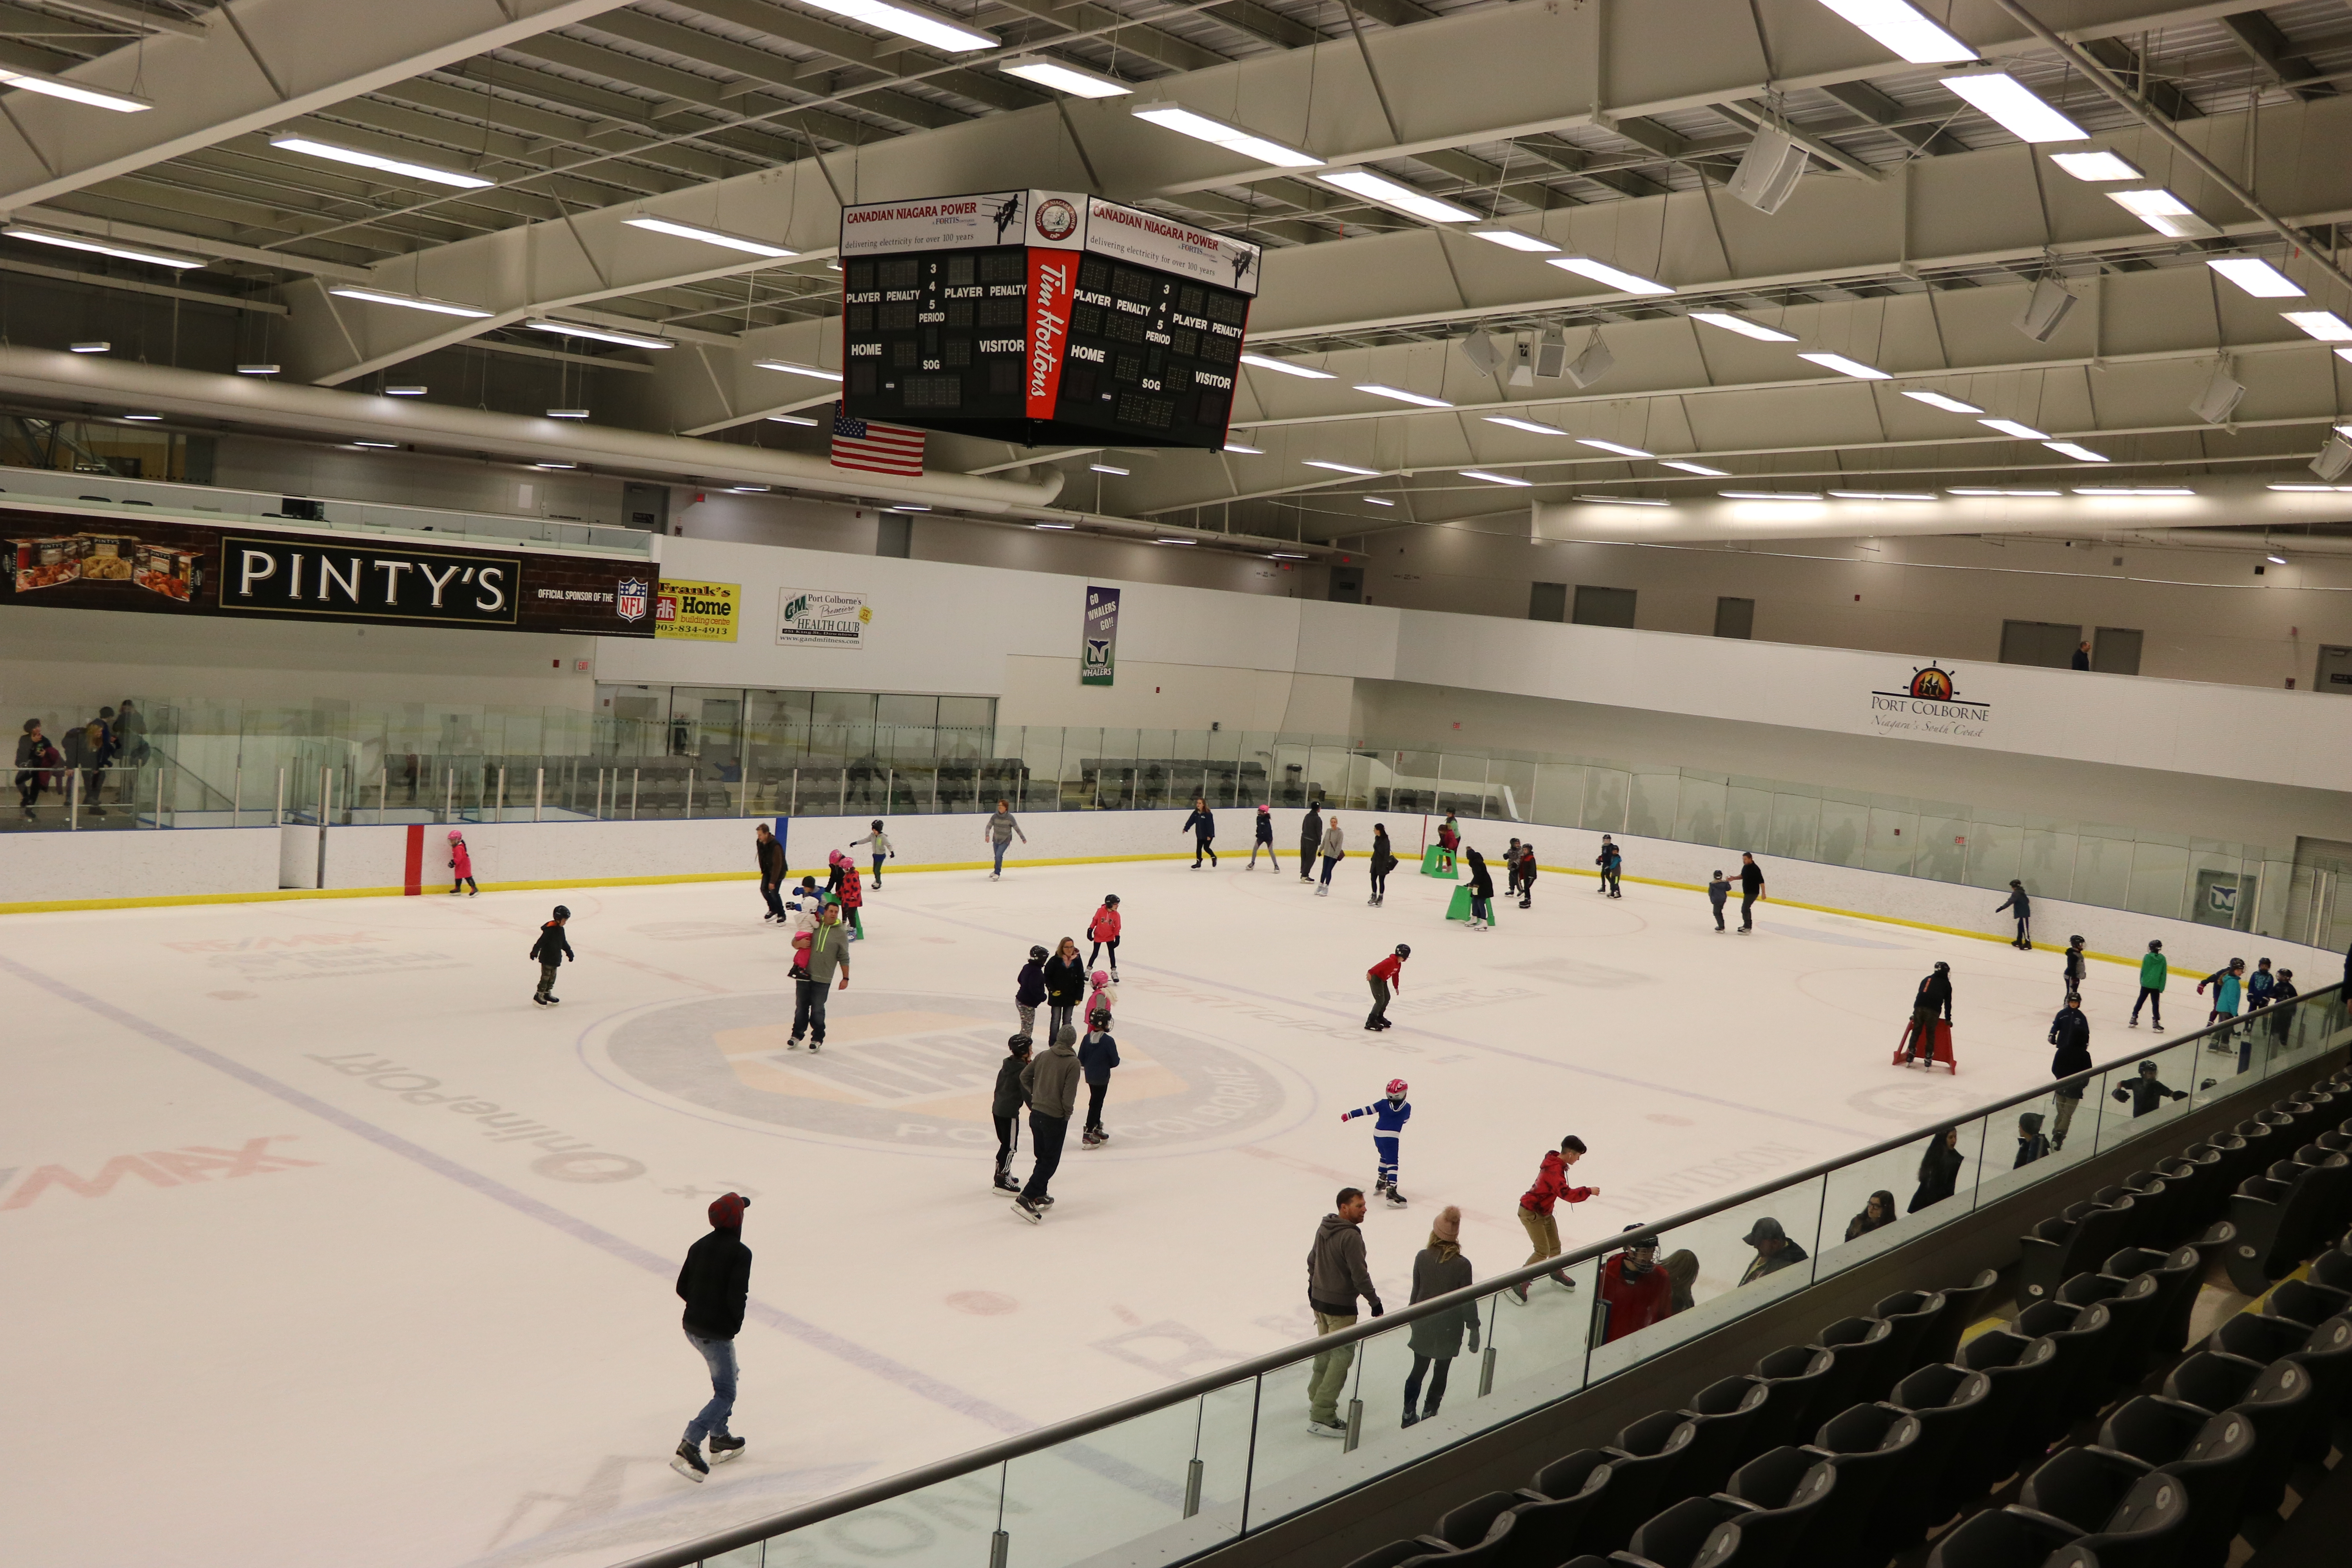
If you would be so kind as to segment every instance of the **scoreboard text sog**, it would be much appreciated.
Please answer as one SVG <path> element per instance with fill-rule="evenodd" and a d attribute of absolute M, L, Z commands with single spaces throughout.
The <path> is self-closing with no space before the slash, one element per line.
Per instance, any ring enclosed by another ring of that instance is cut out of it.
<path fill-rule="evenodd" d="M 849 415 L 1029 445 L 1110 440 L 1121 445 L 1217 448 L 1224 443 L 1249 304 L 1256 290 L 1260 247 L 1160 216 L 1078 194 L 1025 190 L 852 206 L 843 211 L 840 252 L 845 288 L 844 405 Z"/>

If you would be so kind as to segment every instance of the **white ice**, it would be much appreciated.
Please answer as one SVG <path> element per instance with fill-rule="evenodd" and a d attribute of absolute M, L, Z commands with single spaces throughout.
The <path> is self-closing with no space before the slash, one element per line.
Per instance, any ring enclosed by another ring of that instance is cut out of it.
<path fill-rule="evenodd" d="M 1310 1236 L 1340 1184 L 1371 1185 L 1370 1123 L 1339 1120 L 1399 1075 L 1412 1083 L 1400 1212 L 1376 1207 L 1366 1225 L 1374 1278 L 1397 1305 L 1435 1211 L 1458 1203 L 1465 1249 L 1483 1276 L 1522 1260 L 1517 1199 L 1563 1132 L 1591 1145 L 1576 1175 L 1603 1195 L 1560 1215 L 1571 1247 L 2046 1080 L 2060 959 L 1887 922 L 1762 905 L 1755 935 L 1717 934 L 1699 894 L 1629 883 L 1621 901 L 1558 874 L 1485 935 L 1441 918 L 1450 886 L 1399 868 L 1383 910 L 1367 908 L 1360 858 L 1318 899 L 1295 877 L 1286 846 L 1281 873 L 1174 861 L 893 876 L 876 892 L 824 1055 L 783 1054 L 786 944 L 747 883 L 257 903 L 12 918 L 0 931 L 7 1094 L 0 1108 L 0 1508 L 14 1560 L 64 1564 L 601 1564 L 785 1508 L 1294 1342 L 1310 1331 L 1302 1267 Z M 987 1090 L 1013 1021 L 1013 978 L 1030 944 L 1078 934 L 1103 892 L 1121 893 L 1126 922 L 1108 1149 L 1066 1152 L 1052 1215 L 1033 1229 L 991 1187 Z M 679 1331 L 672 1279 L 710 1197 L 731 1188 L 754 1196 L 743 1237 L 756 1255 L 735 1425 L 751 1447 L 698 1488 L 664 1464 L 708 1386 Z M 1917 1145 L 1755 1209 L 1833 1244 L 1873 1186 L 1907 1199 Z M 1959 1078 L 1889 1066 L 1914 986 L 1937 957 L 1955 966 Z M 574 910 L 559 1008 L 533 1007 L 526 947 L 557 898 Z M 2087 986 L 2097 1056 L 2123 1051 L 2133 972 L 2100 963 Z M 1413 944 L 1392 1032 L 1366 1035 L 1364 969 L 1401 940 Z M 1736 1225 L 1687 1232 L 1715 1296 L 1748 1260 Z M 1568 1343 L 1590 1291 L 1535 1300 Z M 2172 989 L 2178 1030 L 2197 1004 L 2185 981 Z M 1988 1163 L 2008 1167 L 2010 1130 L 1994 1129 Z"/>

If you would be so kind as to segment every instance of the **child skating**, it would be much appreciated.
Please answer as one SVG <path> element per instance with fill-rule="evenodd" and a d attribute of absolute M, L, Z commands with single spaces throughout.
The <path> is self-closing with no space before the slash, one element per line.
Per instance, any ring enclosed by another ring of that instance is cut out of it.
<path fill-rule="evenodd" d="M 1201 868 L 1204 855 L 1211 868 L 1217 866 L 1217 857 L 1213 846 L 1214 832 L 1213 816 L 1203 797 L 1196 797 L 1192 812 L 1180 830 L 1192 832 L 1195 837 L 1196 852 L 1192 868 Z"/>
<path fill-rule="evenodd" d="M 1408 944 L 1396 945 L 1392 953 L 1366 971 L 1373 1005 L 1364 1025 L 1365 1030 L 1378 1032 L 1392 1026 L 1385 1013 L 1393 991 L 1401 992 L 1402 965 L 1412 954 Z"/>
<path fill-rule="evenodd" d="M 1400 1138 L 1412 1110 L 1406 1098 L 1408 1084 L 1400 1078 L 1386 1084 L 1386 1098 L 1370 1105 L 1342 1113 L 1342 1122 L 1367 1115 L 1375 1118 L 1374 1141 L 1378 1169 L 1374 1194 L 1385 1195 L 1390 1207 L 1404 1207 L 1407 1203 L 1398 1187 Z"/>
<path fill-rule="evenodd" d="M 847 941 L 857 942 L 865 939 L 862 919 L 863 884 L 856 866 L 845 858 L 838 869 L 843 874 L 838 896 L 845 920 L 852 929 Z"/>
<path fill-rule="evenodd" d="M 1273 837 L 1273 824 L 1270 805 L 1260 805 L 1256 809 L 1255 823 L 1255 834 L 1248 868 L 1254 870 L 1260 848 L 1265 850 L 1272 869 L 1278 873 L 1279 867 Z"/>
<path fill-rule="evenodd" d="M 1086 1122 L 1082 1136 L 1082 1147 L 1090 1151 L 1108 1142 L 1110 1137 L 1101 1120 L 1112 1069 L 1120 1065 L 1116 1040 L 1110 1033 L 1111 1016 L 1108 1008 L 1093 1007 L 1088 1011 L 1088 1030 L 1077 1048 L 1080 1068 L 1087 1087 L 1088 1100 Z"/>
<path fill-rule="evenodd" d="M 470 889 L 467 896 L 478 894 L 478 889 L 475 881 L 469 850 L 460 830 L 451 829 L 447 836 L 449 849 L 449 866 L 453 872 L 453 884 L 449 891 L 451 896 L 456 896 L 462 887 Z"/>
<path fill-rule="evenodd" d="M 1018 1193 L 1021 1184 L 1010 1175 L 1010 1163 L 1018 1148 L 1019 1117 L 1027 1101 L 1021 1077 L 1031 1058 L 1033 1041 L 1026 1033 L 1013 1035 L 1007 1041 L 1008 1055 L 999 1067 L 992 1099 L 992 1115 L 998 1140 L 992 1184 L 997 1190 Z"/>
<path fill-rule="evenodd" d="M 881 819 L 874 819 L 870 824 L 870 832 L 867 837 L 853 842 L 849 847 L 853 850 L 862 845 L 870 846 L 873 885 L 877 890 L 882 883 L 883 869 L 886 859 L 895 858 L 895 848 L 883 830 L 885 826 Z"/>
<path fill-rule="evenodd" d="M 1087 963 L 1091 968 L 1108 946 L 1109 953 L 1109 973 L 1114 982 L 1118 977 L 1118 954 L 1121 931 L 1120 901 L 1117 894 L 1107 894 L 1089 923 L 1087 934 L 1093 945 Z"/>
<path fill-rule="evenodd" d="M 1097 1011 L 1108 1016 L 1116 1006 L 1118 1000 L 1117 980 L 1115 975 L 1097 970 L 1091 974 L 1091 992 L 1082 1012 L 1082 1016 L 1091 1018 Z"/>
<path fill-rule="evenodd" d="M 541 975 L 533 999 L 538 1005 L 557 1005 L 561 999 L 551 993 L 561 963 L 566 959 L 576 961 L 564 930 L 570 917 L 568 907 L 558 905 L 553 908 L 551 919 L 545 923 L 529 955 L 541 965 Z"/>
<path fill-rule="evenodd" d="M 1025 1038 L 1033 1036 L 1034 1012 L 1046 1002 L 1047 990 L 1042 971 L 1050 955 L 1045 946 L 1032 944 L 1027 961 L 1017 973 L 1015 1004 L 1020 1035 Z"/>

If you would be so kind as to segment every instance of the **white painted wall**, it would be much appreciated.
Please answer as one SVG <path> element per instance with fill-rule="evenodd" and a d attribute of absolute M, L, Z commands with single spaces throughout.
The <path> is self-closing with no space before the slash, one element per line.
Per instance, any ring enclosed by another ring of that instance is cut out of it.
<path fill-rule="evenodd" d="M 208 896 L 271 890 L 278 885 L 280 846 L 275 828 L 236 830 L 27 832 L 0 837 L 0 906 L 75 900 Z"/>

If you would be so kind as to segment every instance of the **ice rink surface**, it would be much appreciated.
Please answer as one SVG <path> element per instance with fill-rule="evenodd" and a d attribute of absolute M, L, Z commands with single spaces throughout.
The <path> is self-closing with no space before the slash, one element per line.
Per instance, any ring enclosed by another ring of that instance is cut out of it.
<path fill-rule="evenodd" d="M 887 877 L 822 1056 L 786 1052 L 788 948 L 749 883 L 239 904 L 10 918 L 0 929 L 7 1092 L 0 1106 L 1 1510 L 12 1560 L 58 1564 L 604 1564 L 1131 1396 L 1311 1334 L 1303 1258 L 1337 1186 L 1372 1184 L 1370 1121 L 1339 1121 L 1399 1075 L 1412 1083 L 1400 1212 L 1376 1206 L 1365 1224 L 1374 1279 L 1397 1305 L 1437 1208 L 1462 1205 L 1464 1247 L 1482 1278 L 1522 1260 L 1517 1200 L 1563 1132 L 1591 1145 L 1575 1177 L 1604 1193 L 1559 1217 L 1570 1247 L 2046 1081 L 2061 958 L 1870 920 L 1760 905 L 1755 935 L 1717 934 L 1699 893 L 1627 882 L 1622 901 L 1557 874 L 1484 935 L 1442 919 L 1451 886 L 1400 867 L 1383 909 L 1368 909 L 1360 856 L 1321 900 L 1297 880 L 1286 846 L 1281 873 L 1171 861 Z M 1032 1228 L 992 1188 L 987 1101 L 1027 946 L 1080 934 L 1103 892 L 1120 893 L 1126 927 L 1108 1149 L 1066 1152 L 1051 1215 Z M 735 1426 L 751 1447 L 698 1488 L 665 1466 L 709 1384 L 680 1332 L 672 1281 L 710 1198 L 732 1188 L 754 1198 L 742 1236 L 756 1255 Z M 1937 957 L 1954 964 L 1959 1079 L 1889 1067 L 1911 993 Z M 2151 1036 L 2124 1030 L 2134 972 L 2094 963 L 2085 1003 L 2101 1061 Z M 557 898 L 574 910 L 560 1008 L 533 1007 L 528 946 Z M 1415 950 L 1386 1036 L 1364 1033 L 1365 968 L 1402 940 Z M 1729 1285 L 1748 1256 L 1705 1255 L 1701 1297 Z M 2176 1032 L 2202 1015 L 2184 979 L 2173 985 Z"/>

